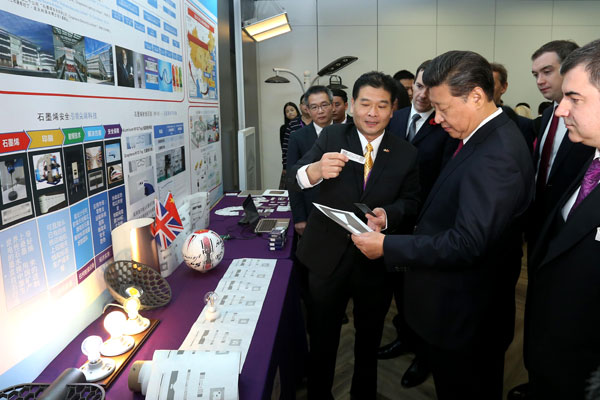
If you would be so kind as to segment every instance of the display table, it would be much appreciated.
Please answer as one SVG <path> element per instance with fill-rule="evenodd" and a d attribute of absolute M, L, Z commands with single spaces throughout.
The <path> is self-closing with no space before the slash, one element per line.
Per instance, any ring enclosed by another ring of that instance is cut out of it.
<path fill-rule="evenodd" d="M 278 258 L 274 272 L 239 380 L 239 394 L 241 400 L 270 399 L 275 377 L 278 373 L 283 398 L 294 398 L 295 385 L 303 370 L 307 350 L 297 286 L 292 273 L 292 261 L 284 258 L 291 256 L 291 238 L 286 246 L 287 250 L 269 251 L 265 239 L 257 237 L 247 240 L 230 240 L 226 242 L 225 258 L 217 268 L 203 275 L 181 264 L 167 279 L 172 289 L 172 300 L 167 306 L 153 310 L 142 311 L 142 316 L 161 321 L 156 329 L 129 362 L 122 373 L 107 391 L 107 399 L 142 399 L 141 394 L 135 394 L 128 389 L 126 377 L 134 360 L 151 360 L 156 349 L 178 349 L 204 306 L 203 295 L 214 289 L 234 258 Z M 46 368 L 35 382 L 52 382 L 65 368 L 82 366 L 87 359 L 81 352 L 81 343 L 89 335 L 99 335 L 105 340 L 109 336 L 103 327 L 103 317 L 100 317 L 79 334 Z M 231 233 L 237 234 L 242 230 L 237 223 L 238 217 L 220 217 L 211 215 L 210 228 L 223 235 L 222 229 L 231 226 Z M 222 208 L 226 204 L 240 204 L 244 200 L 236 197 L 225 197 L 214 209 Z M 289 217 L 289 213 L 280 213 L 281 217 Z"/>
<path fill-rule="evenodd" d="M 268 234 L 257 235 L 250 227 L 239 225 L 237 222 L 244 216 L 242 211 L 239 216 L 221 216 L 216 214 L 216 211 L 223 208 L 242 205 L 244 198 L 235 196 L 225 196 L 213 208 L 210 215 L 210 229 L 221 235 L 230 235 L 231 238 L 225 242 L 225 258 L 231 259 L 238 258 L 265 258 L 288 259 L 292 257 L 292 247 L 294 230 L 291 218 L 291 212 L 273 212 L 268 218 L 290 218 L 290 226 L 287 232 L 287 238 L 286 243 L 283 249 L 274 251 L 268 250 Z"/>

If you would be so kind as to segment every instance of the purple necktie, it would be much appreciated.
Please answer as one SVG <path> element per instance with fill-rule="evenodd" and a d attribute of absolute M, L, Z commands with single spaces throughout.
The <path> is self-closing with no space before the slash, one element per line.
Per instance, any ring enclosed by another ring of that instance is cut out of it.
<path fill-rule="evenodd" d="M 575 208 L 579 206 L 582 201 L 591 193 L 598 184 L 600 180 L 600 158 L 596 158 L 591 163 L 583 178 L 579 192 L 575 202 L 570 210 L 569 215 L 572 213 Z"/>

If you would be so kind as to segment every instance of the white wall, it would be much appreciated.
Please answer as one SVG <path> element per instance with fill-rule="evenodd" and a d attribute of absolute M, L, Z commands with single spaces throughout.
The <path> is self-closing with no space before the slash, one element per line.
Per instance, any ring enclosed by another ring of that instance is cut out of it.
<path fill-rule="evenodd" d="M 531 54 L 544 43 L 556 39 L 572 39 L 581 45 L 600 37 L 600 1 L 494 0 L 286 0 L 277 2 L 288 11 L 292 32 L 258 44 L 258 67 L 262 177 L 263 187 L 277 187 L 281 170 L 281 154 L 278 135 L 279 127 L 283 122 L 282 106 L 288 101 L 298 102 L 301 92 L 300 85 L 290 76 L 289 84 L 267 84 L 263 81 L 273 75 L 272 67 L 289 68 L 301 77 L 305 70 L 311 71 L 313 78 L 318 70 L 340 55 L 351 55 L 359 57 L 358 61 L 339 72 L 350 94 L 353 82 L 363 71 L 378 70 L 391 74 L 401 69 L 415 70 L 421 61 L 453 49 L 477 51 L 489 60 L 504 63 L 509 75 L 509 88 L 503 99 L 509 106 L 525 101 L 537 110 L 537 105 L 544 100 L 538 91 L 531 75 Z M 321 78 L 319 83 L 328 84 L 328 78 Z"/>

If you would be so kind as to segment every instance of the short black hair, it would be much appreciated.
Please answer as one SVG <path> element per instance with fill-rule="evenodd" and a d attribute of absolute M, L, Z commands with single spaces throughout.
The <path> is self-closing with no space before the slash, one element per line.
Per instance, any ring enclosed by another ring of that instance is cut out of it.
<path fill-rule="evenodd" d="M 500 82 L 503 86 L 507 84 L 508 75 L 507 72 L 506 68 L 502 64 L 494 62 L 490 63 L 493 72 L 497 72 L 499 74 Z"/>
<path fill-rule="evenodd" d="M 397 107 L 399 109 L 407 107 L 411 105 L 411 101 L 407 91 L 405 87 L 402 85 L 400 81 L 394 80 L 396 82 L 397 88 L 397 92 L 395 100 L 398 102 Z"/>
<path fill-rule="evenodd" d="M 309 87 L 309 88 L 304 94 L 304 104 L 308 106 L 309 96 L 312 95 L 320 93 L 325 93 L 328 97 L 329 101 L 332 102 L 333 100 L 333 95 L 330 89 L 322 85 L 316 85 Z"/>
<path fill-rule="evenodd" d="M 399 81 L 402 79 L 415 79 L 415 75 L 413 75 L 410 71 L 406 70 L 400 70 L 393 75 L 393 79 Z"/>
<path fill-rule="evenodd" d="M 483 90 L 486 96 L 489 101 L 493 101 L 494 85 L 492 69 L 489 63 L 484 57 L 477 53 L 470 51 L 463 51 L 453 50 L 440 55 L 434 58 L 424 71 L 423 78 L 424 84 L 429 87 L 435 87 L 445 83 L 449 86 L 451 94 L 456 97 L 466 97 L 474 88 L 479 87 Z"/>
<path fill-rule="evenodd" d="M 423 70 L 424 71 L 426 67 L 430 64 L 431 60 L 425 60 L 427 61 L 423 61 L 417 68 L 415 74 L 415 80 L 417 75 L 418 77 L 419 72 Z"/>
<path fill-rule="evenodd" d="M 575 50 L 568 55 L 561 65 L 560 73 L 563 75 L 572 69 L 579 65 L 583 65 L 584 69 L 589 73 L 589 80 L 594 86 L 600 90 L 600 39 L 591 42 Z"/>
<path fill-rule="evenodd" d="M 552 106 L 553 104 L 553 102 L 549 101 L 543 101 L 545 102 L 541 102 L 538 106 L 538 113 L 539 115 L 543 114 L 544 110 L 547 108 Z"/>
<path fill-rule="evenodd" d="M 567 40 L 555 40 L 547 43 L 543 45 L 532 54 L 531 59 L 532 61 L 536 59 L 546 52 L 555 52 L 558 56 L 560 62 L 562 63 L 567 56 L 573 51 L 579 47 L 579 45 L 573 41 Z"/>
<path fill-rule="evenodd" d="M 382 88 L 390 94 L 391 105 L 397 96 L 397 88 L 395 80 L 390 76 L 381 72 L 376 71 L 372 71 L 363 74 L 356 80 L 353 87 L 352 96 L 355 101 L 360 90 L 363 86 L 370 86 L 374 88 Z"/>
<path fill-rule="evenodd" d="M 531 108 L 529 104 L 525 102 L 522 102 L 518 103 L 515 107 L 515 108 L 521 106 L 526 106 L 527 108 Z"/>
<path fill-rule="evenodd" d="M 341 97 L 343 99 L 344 103 L 346 103 L 348 102 L 348 98 L 347 94 L 344 90 L 340 89 L 331 89 L 333 96 Z"/>

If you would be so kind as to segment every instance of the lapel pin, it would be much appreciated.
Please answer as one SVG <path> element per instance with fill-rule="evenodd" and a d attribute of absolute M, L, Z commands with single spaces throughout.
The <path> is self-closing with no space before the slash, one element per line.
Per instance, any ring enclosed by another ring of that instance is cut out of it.
<path fill-rule="evenodd" d="M 388 153 L 391 151 L 389 149 L 385 148 L 384 147 L 383 151 Z"/>

